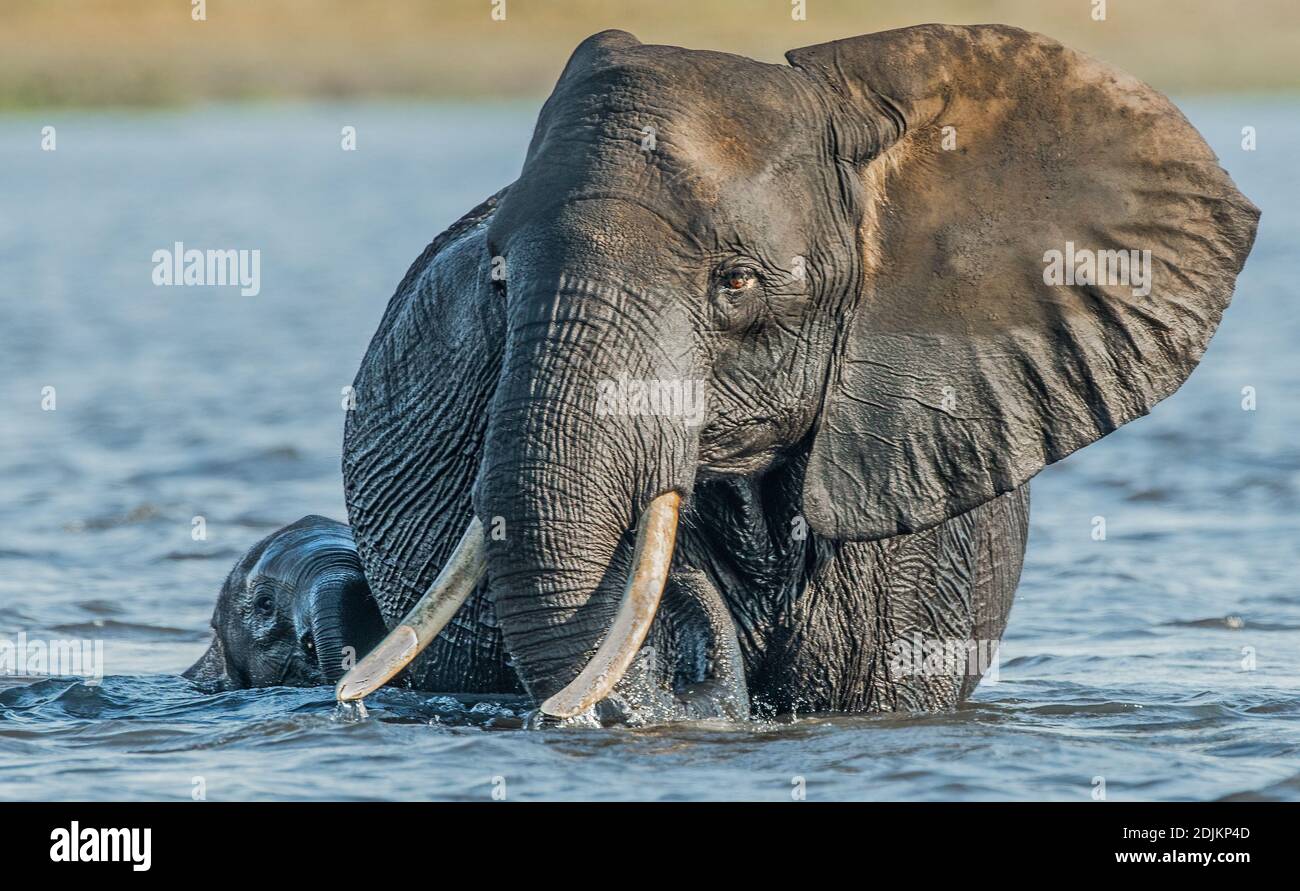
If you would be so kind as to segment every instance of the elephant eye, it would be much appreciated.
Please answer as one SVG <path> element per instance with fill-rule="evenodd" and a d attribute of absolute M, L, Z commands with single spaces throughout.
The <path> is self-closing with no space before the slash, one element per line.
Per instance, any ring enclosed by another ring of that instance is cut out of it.
<path fill-rule="evenodd" d="M 733 292 L 740 292 L 752 289 L 758 284 L 758 276 L 753 270 L 746 267 L 737 266 L 724 270 L 721 276 L 721 284 L 725 290 Z"/>
<path fill-rule="evenodd" d="M 274 601 L 271 595 L 263 593 L 257 596 L 254 602 L 254 610 L 258 615 L 267 616 L 271 615 L 274 610 Z"/>

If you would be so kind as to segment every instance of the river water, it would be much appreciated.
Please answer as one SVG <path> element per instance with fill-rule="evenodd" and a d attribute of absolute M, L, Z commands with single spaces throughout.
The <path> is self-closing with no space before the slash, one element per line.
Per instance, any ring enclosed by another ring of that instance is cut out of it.
<path fill-rule="evenodd" d="M 642 730 L 523 731 L 513 711 L 390 690 L 373 698 L 368 721 L 338 717 L 329 688 L 260 690 L 204 696 L 175 676 L 204 650 L 215 593 L 235 558 L 260 536 L 309 512 L 345 519 L 339 468 L 343 395 L 396 281 L 436 231 L 516 176 L 536 108 L 374 104 L 215 107 L 164 113 L 70 113 L 0 117 L 0 602 L 0 639 L 102 641 L 104 679 L 0 677 L 0 799 L 358 799 L 734 799 L 915 799 L 1091 800 L 1218 798 L 1300 798 L 1300 446 L 1296 245 L 1300 237 L 1300 107 L 1288 100 L 1235 98 L 1181 102 L 1264 217 L 1257 244 L 1220 331 L 1188 385 L 1146 418 L 1044 472 L 1035 483 L 1030 546 L 997 677 L 954 713 L 901 716 L 805 716 L 757 726 L 694 725 Z M 154 287 L 152 254 L 175 243 L 260 250 L 261 290 Z M 357 151 L 340 150 L 342 127 L 355 126 Z M 1257 150 L 1240 148 L 1242 126 L 1256 128 Z M 44 126 L 54 126 L 55 152 L 40 150 Z M 1094 517 L 1105 517 L 1106 540 L 1093 540 Z M 1242 409 L 1245 387 L 1253 388 L 1255 410 Z"/>

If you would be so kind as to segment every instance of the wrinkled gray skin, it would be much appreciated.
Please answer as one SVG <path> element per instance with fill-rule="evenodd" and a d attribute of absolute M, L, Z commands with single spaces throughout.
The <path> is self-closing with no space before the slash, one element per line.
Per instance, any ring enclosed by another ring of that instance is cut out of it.
<path fill-rule="evenodd" d="M 890 662 L 899 642 L 1000 639 L 1021 568 L 1028 518 L 1028 480 L 1042 468 L 1144 413 L 1183 382 L 1205 349 L 1252 243 L 1257 215 L 1178 111 L 1154 90 L 1042 37 L 1002 26 L 920 26 L 791 51 L 788 66 L 640 42 L 622 31 L 597 34 L 578 47 L 542 111 L 519 178 L 436 238 L 400 283 L 359 370 L 343 448 L 347 505 L 362 561 L 387 626 L 393 626 L 432 581 L 473 513 L 488 531 L 486 581 L 411 670 L 417 687 L 462 692 L 524 692 L 540 702 L 576 677 L 607 633 L 627 571 L 635 522 L 651 498 L 672 489 L 685 496 L 672 572 L 642 660 L 599 708 L 599 718 L 632 720 L 771 712 L 947 708 L 975 688 L 979 672 L 919 675 Z M 1047 285 L 1044 253 L 1071 241 L 1093 249 L 1151 249 L 1154 289 L 1140 298 L 1124 283 Z M 703 419 L 600 410 L 601 386 L 620 379 L 705 382 Z"/>
<path fill-rule="evenodd" d="M 385 628 L 367 584 L 347 525 L 311 514 L 259 541 L 240 559 L 223 584 L 212 619 L 214 638 L 209 650 L 182 675 L 209 692 L 265 686 L 308 686 L 332 683 L 382 638 Z"/>

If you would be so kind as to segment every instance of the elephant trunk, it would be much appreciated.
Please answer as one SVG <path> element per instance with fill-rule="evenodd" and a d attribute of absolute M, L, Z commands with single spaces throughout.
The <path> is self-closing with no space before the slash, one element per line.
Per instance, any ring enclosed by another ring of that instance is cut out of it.
<path fill-rule="evenodd" d="M 678 497 L 691 489 L 698 446 L 695 432 L 703 396 L 690 377 L 689 339 L 654 330 L 621 300 L 574 285 L 554 297 L 526 296 L 526 303 L 538 317 L 513 320 L 502 375 L 493 403 L 476 499 L 476 511 L 486 530 L 488 576 L 504 638 L 524 685 L 539 702 L 554 696 L 582 674 L 588 688 L 567 698 L 569 712 L 585 708 L 595 691 L 609 692 L 647 631 L 669 568 Z"/>
<path fill-rule="evenodd" d="M 324 572 L 312 585 L 308 595 L 306 625 L 318 667 L 327 682 L 334 683 L 383 636 L 384 628 L 381 617 L 359 566 L 347 565 Z"/>

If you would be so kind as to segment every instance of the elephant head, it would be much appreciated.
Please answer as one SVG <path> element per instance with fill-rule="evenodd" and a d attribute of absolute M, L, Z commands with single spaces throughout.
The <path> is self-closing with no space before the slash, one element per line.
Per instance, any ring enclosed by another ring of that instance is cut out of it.
<path fill-rule="evenodd" d="M 781 66 L 721 53 L 647 45 L 618 30 L 597 34 L 579 45 L 542 110 L 519 179 L 474 219 L 430 287 L 473 287 L 472 310 L 443 310 L 446 329 L 474 338 L 484 385 L 444 381 L 438 412 L 483 410 L 486 425 L 441 446 L 474 455 L 473 527 L 461 546 L 463 586 L 439 589 L 448 615 L 484 570 L 504 644 L 525 687 L 554 715 L 572 715 L 612 691 L 644 640 L 666 581 L 679 509 L 709 479 L 758 476 L 786 463 L 802 466 L 802 512 L 813 534 L 830 542 L 877 540 L 927 530 L 1019 487 L 1043 468 L 1143 414 L 1182 384 L 1207 347 L 1253 241 L 1258 212 L 1235 188 L 1208 147 L 1172 104 L 1149 87 L 1047 38 L 1007 27 L 926 25 L 793 50 Z M 397 310 L 392 305 L 376 339 L 390 362 L 417 361 L 418 344 L 384 342 Z M 464 371 L 465 351 L 447 339 L 444 380 Z M 434 622 L 406 632 L 406 659 L 442 626 Z M 367 391 L 382 400 L 400 386 L 391 370 Z M 368 480 L 352 475 L 348 502 L 392 496 L 362 494 Z M 392 567 L 402 543 L 374 559 Z"/>
<path fill-rule="evenodd" d="M 223 584 L 212 619 L 214 638 L 207 652 L 182 675 L 208 691 L 271 686 L 304 686 L 333 683 L 383 637 L 384 626 L 363 575 L 350 530 L 343 524 L 312 514 L 258 541 L 238 562 Z"/>

